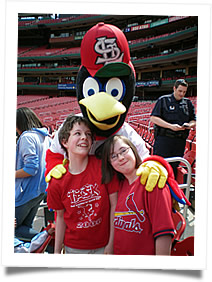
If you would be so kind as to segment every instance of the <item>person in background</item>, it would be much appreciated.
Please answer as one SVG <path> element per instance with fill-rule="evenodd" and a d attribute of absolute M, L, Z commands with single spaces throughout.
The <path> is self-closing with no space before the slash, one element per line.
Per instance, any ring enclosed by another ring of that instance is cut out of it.
<path fill-rule="evenodd" d="M 188 87 L 188 83 L 183 79 L 178 79 L 175 83 L 173 89 L 173 93 L 168 95 L 161 96 L 157 101 L 152 111 L 151 115 L 150 120 L 154 125 L 154 132 L 155 140 L 153 150 L 153 155 L 157 155 L 161 156 L 165 158 L 170 157 L 183 157 L 185 149 L 186 141 L 189 134 L 189 129 L 196 127 L 196 120 L 195 109 L 192 103 L 189 99 L 185 97 Z M 174 162 L 170 164 L 172 165 L 175 176 L 177 176 L 177 169 L 179 162 Z"/>
<path fill-rule="evenodd" d="M 147 192 L 144 186 L 140 182 L 139 176 L 135 174 L 141 162 L 141 160 L 137 151 L 136 147 L 132 144 L 130 140 L 123 136 L 115 135 L 107 139 L 104 145 L 103 151 L 102 168 L 102 183 L 110 183 L 116 173 L 119 180 L 119 184 L 118 199 L 115 211 L 114 224 L 114 254 L 119 255 L 170 255 L 172 242 L 172 238 L 174 235 L 174 225 L 172 217 L 172 203 L 170 191 L 167 185 L 161 190 L 156 186 L 152 192 Z"/>
<path fill-rule="evenodd" d="M 45 191 L 47 186 L 44 175 L 45 171 L 45 157 L 47 149 L 50 147 L 51 139 L 48 134 L 48 130 L 42 123 L 36 115 L 30 108 L 23 107 L 16 110 L 16 129 L 18 136 L 16 147 L 15 185 L 15 215 L 16 221 L 15 232 L 15 236 L 20 239 L 27 240 L 31 240 L 40 231 L 36 231 L 33 227 L 33 222 L 41 201 L 45 198 Z"/>

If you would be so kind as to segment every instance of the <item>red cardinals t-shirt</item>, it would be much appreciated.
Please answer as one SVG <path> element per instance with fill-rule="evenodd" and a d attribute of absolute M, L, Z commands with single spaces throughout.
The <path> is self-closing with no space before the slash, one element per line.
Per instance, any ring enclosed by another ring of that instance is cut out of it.
<path fill-rule="evenodd" d="M 90 156 L 86 170 L 77 175 L 72 175 L 68 170 L 68 164 L 66 165 L 67 173 L 60 179 L 52 179 L 47 190 L 47 204 L 50 209 L 59 210 L 65 209 L 64 218 L 66 224 L 66 228 L 64 240 L 64 245 L 68 247 L 80 249 L 94 249 L 104 247 L 108 243 L 109 235 L 110 213 L 109 194 L 117 192 L 119 184 L 116 178 L 110 185 L 101 185 L 101 161 L 94 156 Z"/>
<path fill-rule="evenodd" d="M 114 236 L 114 254 L 127 255 L 155 255 L 155 240 L 158 236 L 167 235 L 174 235 L 174 224 L 172 218 L 172 204 L 170 192 L 167 186 L 161 190 L 156 186 L 152 192 L 146 192 L 145 187 L 140 184 L 140 177 L 130 185 L 125 179 L 118 194 L 118 201 L 115 212 L 114 227 L 115 225 Z"/>

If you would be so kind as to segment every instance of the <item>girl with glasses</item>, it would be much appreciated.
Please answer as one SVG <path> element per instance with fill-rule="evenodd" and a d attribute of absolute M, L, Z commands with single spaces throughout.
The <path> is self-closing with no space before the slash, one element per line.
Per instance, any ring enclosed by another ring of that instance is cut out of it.
<path fill-rule="evenodd" d="M 142 162 L 135 147 L 130 140 L 123 136 L 116 135 L 110 137 L 104 144 L 102 164 L 102 183 L 110 183 L 116 173 L 120 184 L 118 195 L 118 200 L 115 211 L 114 224 L 114 254 L 129 255 L 170 255 L 172 240 L 174 233 L 174 226 L 172 218 L 172 204 L 171 195 L 168 186 L 162 189 L 156 188 L 151 192 L 147 192 L 141 183 L 139 178 L 136 174 L 137 169 Z"/>

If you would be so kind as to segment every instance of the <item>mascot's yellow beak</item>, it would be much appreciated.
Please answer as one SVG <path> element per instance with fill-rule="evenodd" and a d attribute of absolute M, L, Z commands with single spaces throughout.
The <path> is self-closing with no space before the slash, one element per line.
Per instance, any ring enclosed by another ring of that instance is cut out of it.
<path fill-rule="evenodd" d="M 110 95 L 104 92 L 100 92 L 98 93 L 93 95 L 89 97 L 83 99 L 78 102 L 86 107 L 86 108 L 89 120 L 97 127 L 102 130 L 107 130 L 112 128 L 115 127 L 118 122 L 120 118 L 121 114 L 122 114 L 127 111 L 126 110 L 125 106 Z M 116 117 L 117 117 L 115 121 L 111 124 L 104 123 L 103 121 Z"/>

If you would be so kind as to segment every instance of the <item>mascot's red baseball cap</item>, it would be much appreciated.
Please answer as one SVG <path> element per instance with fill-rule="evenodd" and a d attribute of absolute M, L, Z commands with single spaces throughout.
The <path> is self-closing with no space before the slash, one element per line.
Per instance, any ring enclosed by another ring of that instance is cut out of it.
<path fill-rule="evenodd" d="M 130 60 L 130 53 L 128 43 L 126 38 L 124 34 L 120 29 L 115 26 L 101 22 L 89 29 L 83 38 L 81 45 L 81 65 L 86 67 L 91 76 L 107 77 L 129 75 L 132 71 L 135 72 L 132 62 Z"/>

